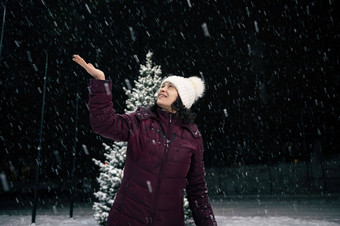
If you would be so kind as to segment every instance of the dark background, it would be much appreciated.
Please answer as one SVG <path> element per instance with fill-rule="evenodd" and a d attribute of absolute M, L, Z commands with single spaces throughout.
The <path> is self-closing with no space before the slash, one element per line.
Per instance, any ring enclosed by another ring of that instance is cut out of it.
<path fill-rule="evenodd" d="M 262 164 L 273 165 L 284 162 L 309 162 L 313 153 L 320 159 L 331 159 L 339 156 L 339 75 L 337 69 L 339 65 L 338 47 L 339 37 L 339 24 L 336 16 L 335 1 L 281 1 L 277 0 L 256 2 L 252 1 L 189 1 L 185 0 L 151 1 L 8 1 L 1 2 L 6 6 L 6 16 L 0 66 L 0 116 L 1 120 L 0 135 L 0 172 L 4 172 L 12 191 L 21 191 L 24 186 L 29 193 L 34 183 L 40 129 L 43 87 L 47 56 L 47 84 L 41 157 L 41 170 L 40 179 L 47 190 L 63 188 L 67 190 L 71 182 L 72 152 L 75 137 L 76 101 L 77 91 L 80 98 L 76 154 L 76 166 L 77 184 L 96 184 L 95 177 L 99 173 L 91 158 L 103 159 L 102 142 L 111 142 L 94 134 L 89 125 L 87 105 L 87 87 L 90 76 L 72 61 L 72 54 L 78 54 L 104 71 L 107 77 L 113 80 L 113 92 L 115 109 L 120 113 L 124 111 L 126 96 L 123 90 L 126 78 L 132 81 L 137 78 L 140 64 L 145 62 L 145 55 L 149 50 L 154 53 L 153 62 L 162 67 L 163 75 L 174 74 L 188 77 L 194 75 L 201 76 L 207 84 L 206 95 L 192 108 L 197 114 L 197 123 L 203 135 L 205 146 L 205 166 L 225 167 Z M 202 26 L 205 22 L 210 34 L 205 34 Z M 3 17 L 1 6 L 1 23 Z"/>

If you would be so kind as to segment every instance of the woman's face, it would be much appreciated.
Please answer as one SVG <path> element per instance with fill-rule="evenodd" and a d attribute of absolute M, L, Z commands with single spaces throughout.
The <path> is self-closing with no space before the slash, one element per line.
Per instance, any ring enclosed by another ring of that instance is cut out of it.
<path fill-rule="evenodd" d="M 166 83 L 163 83 L 157 97 L 157 105 L 163 109 L 167 111 L 168 111 L 172 112 L 171 105 L 174 103 L 178 96 L 178 94 L 177 90 L 173 84 L 168 82 L 164 82 Z"/>

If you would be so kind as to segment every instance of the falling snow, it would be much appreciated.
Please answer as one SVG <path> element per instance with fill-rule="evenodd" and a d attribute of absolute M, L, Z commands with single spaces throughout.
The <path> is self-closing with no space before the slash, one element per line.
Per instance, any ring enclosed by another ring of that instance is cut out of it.
<path fill-rule="evenodd" d="M 332 195 L 340 193 L 339 171 L 340 157 L 337 126 L 339 121 L 338 98 L 339 82 L 337 70 L 339 63 L 337 51 L 338 31 L 334 1 L 272 1 L 268 3 L 249 1 L 238 2 L 222 1 L 153 1 L 147 4 L 142 1 L 92 1 L 88 2 L 70 1 L 67 5 L 52 1 L 15 1 L 5 0 L 0 3 L 0 61 L 1 85 L 0 116 L 1 120 L 0 137 L 0 183 L 1 206 L 0 225 L 29 225 L 37 165 L 40 166 L 39 206 L 51 206 L 44 212 L 38 212 L 37 225 L 96 225 L 91 207 L 99 199 L 93 194 L 101 189 L 97 182 L 101 166 L 109 163 L 106 159 L 105 139 L 95 135 L 89 125 L 87 101 L 91 90 L 87 90 L 90 76 L 72 61 L 72 54 L 79 54 L 104 72 L 113 85 L 112 94 L 106 82 L 105 91 L 112 99 L 117 113 L 134 112 L 136 105 L 147 105 L 155 99 L 128 101 L 140 73 L 155 72 L 161 77 L 173 74 L 189 77 L 200 76 L 206 84 L 205 96 L 192 107 L 204 144 L 204 156 L 209 194 L 222 197 L 221 206 L 216 198 L 213 203 L 218 225 L 339 225 L 339 205 L 331 202 L 340 198 Z M 75 203 L 87 203 L 90 207 L 76 210 L 75 219 L 68 219 L 66 209 L 61 207 L 69 204 L 69 193 L 72 186 L 76 188 Z M 282 197 L 269 203 L 260 198 L 254 202 L 230 201 L 230 198 L 249 196 L 274 195 Z M 321 197 L 318 203 L 330 212 L 316 208 L 313 201 L 305 199 L 292 203 L 289 196 L 301 194 Z M 151 50 L 157 68 L 149 67 L 144 56 Z M 116 168 L 110 168 L 114 182 L 119 182 L 122 172 Z M 13 202 L 17 212 L 5 212 L 8 202 Z M 144 184 L 151 193 L 154 185 L 147 180 Z M 72 181 L 72 163 L 75 159 L 75 180 Z M 108 198 L 106 193 L 97 193 L 102 198 Z M 37 152 L 41 150 L 41 159 L 37 159 Z M 330 195 L 334 200 L 324 199 Z M 43 102 L 44 89 L 47 93 Z M 154 144 L 159 141 L 149 140 Z"/>

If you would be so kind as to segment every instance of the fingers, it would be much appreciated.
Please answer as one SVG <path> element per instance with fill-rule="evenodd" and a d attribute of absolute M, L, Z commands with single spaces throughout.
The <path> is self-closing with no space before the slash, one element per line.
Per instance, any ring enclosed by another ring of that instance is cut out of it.
<path fill-rule="evenodd" d="M 97 69 L 90 63 L 86 63 L 86 62 L 83 58 L 76 54 L 74 54 L 72 60 L 74 61 L 84 68 L 88 73 L 94 77 L 94 78 L 103 80 L 105 79 L 105 75 L 101 70 Z"/>
<path fill-rule="evenodd" d="M 73 60 L 77 62 L 77 63 L 83 61 L 85 62 L 83 58 L 78 55 L 74 54 L 73 56 Z"/>
<path fill-rule="evenodd" d="M 85 68 L 88 66 L 88 65 L 84 59 L 78 55 L 74 54 L 76 55 L 73 55 L 73 59 L 72 60 L 79 64 L 81 66 Z"/>

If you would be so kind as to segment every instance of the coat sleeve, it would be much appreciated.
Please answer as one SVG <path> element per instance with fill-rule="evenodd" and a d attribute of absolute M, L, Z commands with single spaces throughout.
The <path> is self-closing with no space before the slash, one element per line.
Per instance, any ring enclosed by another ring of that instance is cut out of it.
<path fill-rule="evenodd" d="M 90 114 L 90 123 L 92 128 L 95 133 L 107 138 L 117 141 L 127 141 L 129 137 L 129 132 L 132 128 L 132 115 L 126 114 L 116 114 L 113 108 L 112 95 L 112 80 L 102 80 L 90 79 L 89 92 L 89 99 L 88 106 Z"/>
<path fill-rule="evenodd" d="M 191 165 L 187 177 L 187 191 L 189 206 L 193 214 L 193 217 L 196 225 L 201 226 L 210 226 L 217 225 L 212 208 L 209 202 L 208 197 L 208 191 L 205 179 L 205 172 L 203 160 L 203 142 L 201 137 L 197 138 L 199 142 L 198 148 L 192 157 Z"/>

